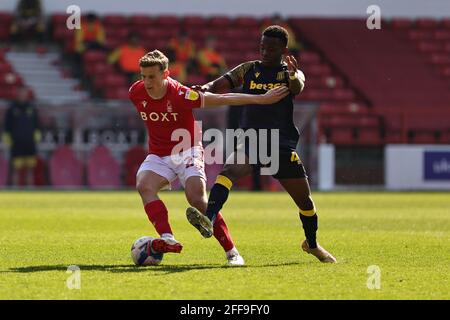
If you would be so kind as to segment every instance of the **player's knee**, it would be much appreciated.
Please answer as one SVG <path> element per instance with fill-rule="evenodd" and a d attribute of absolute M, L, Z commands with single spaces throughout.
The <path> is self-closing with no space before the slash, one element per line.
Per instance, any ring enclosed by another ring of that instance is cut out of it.
<path fill-rule="evenodd" d="M 196 208 L 203 213 L 206 212 L 207 205 L 207 201 L 206 198 L 200 195 L 188 195 L 187 198 L 188 201 L 191 206 Z"/>
<path fill-rule="evenodd" d="M 142 195 L 156 195 L 158 191 L 156 187 L 143 181 L 137 181 L 136 186 L 137 191 Z"/>

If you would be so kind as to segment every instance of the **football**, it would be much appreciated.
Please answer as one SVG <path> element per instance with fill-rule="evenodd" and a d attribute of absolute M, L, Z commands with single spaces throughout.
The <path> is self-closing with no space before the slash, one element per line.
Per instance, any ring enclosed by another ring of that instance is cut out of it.
<path fill-rule="evenodd" d="M 163 258 L 163 253 L 156 253 L 152 248 L 152 242 L 155 238 L 148 236 L 143 236 L 136 240 L 133 244 L 131 248 L 131 255 L 133 262 L 137 265 L 142 266 L 159 265 Z"/>

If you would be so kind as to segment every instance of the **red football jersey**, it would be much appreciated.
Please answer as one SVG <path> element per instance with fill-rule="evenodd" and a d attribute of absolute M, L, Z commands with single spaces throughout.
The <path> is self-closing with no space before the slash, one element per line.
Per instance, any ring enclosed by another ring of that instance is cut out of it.
<path fill-rule="evenodd" d="M 196 125 L 194 116 L 192 112 L 192 108 L 199 108 L 203 107 L 204 101 L 204 97 L 202 93 L 193 90 L 181 84 L 177 81 L 169 77 L 168 82 L 167 91 L 164 97 L 160 99 L 154 99 L 149 96 L 144 86 L 144 82 L 140 80 L 134 83 L 129 90 L 129 97 L 146 125 L 149 138 L 149 153 L 161 156 L 166 156 L 171 155 L 173 148 L 182 140 L 172 141 L 172 133 L 177 129 L 185 129 L 189 132 L 191 140 L 190 147 L 195 146 L 201 146 L 201 129 Z"/>

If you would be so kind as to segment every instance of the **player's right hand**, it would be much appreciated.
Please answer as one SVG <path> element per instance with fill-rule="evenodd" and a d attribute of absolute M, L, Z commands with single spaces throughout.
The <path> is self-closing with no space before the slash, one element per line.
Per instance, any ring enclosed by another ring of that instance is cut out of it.
<path fill-rule="evenodd" d="M 195 85 L 191 86 L 191 89 L 202 92 L 205 92 L 209 90 L 210 89 L 208 85 Z"/>
<path fill-rule="evenodd" d="M 264 94 L 260 96 L 263 104 L 272 104 L 279 101 L 280 100 L 285 97 L 289 94 L 289 88 L 285 86 L 279 86 L 268 91 Z"/>

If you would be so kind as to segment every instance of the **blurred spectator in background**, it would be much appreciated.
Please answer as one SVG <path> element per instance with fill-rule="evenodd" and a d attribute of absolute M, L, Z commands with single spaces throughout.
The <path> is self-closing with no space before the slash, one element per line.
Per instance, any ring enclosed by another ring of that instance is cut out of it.
<path fill-rule="evenodd" d="M 15 19 L 11 25 L 11 36 L 12 40 L 17 43 L 25 41 L 27 44 L 31 41 L 36 40 L 40 43 L 42 43 L 44 39 L 45 29 L 45 23 L 43 18 L 41 4 L 40 0 L 19 0 L 16 11 Z"/>
<path fill-rule="evenodd" d="M 168 50 L 168 56 L 170 60 L 175 62 L 184 64 L 186 72 L 190 73 L 191 72 L 195 71 L 196 61 L 196 50 L 194 42 L 190 39 L 185 31 L 181 31 L 177 38 L 173 38 L 169 41 Z"/>
<path fill-rule="evenodd" d="M 117 48 L 109 55 L 108 60 L 110 64 L 117 64 L 121 70 L 127 77 L 130 84 L 139 79 L 140 79 L 140 70 L 138 62 L 140 58 L 146 54 L 145 48 L 140 45 L 138 36 L 132 33 L 128 38 L 128 43 L 122 45 Z"/>
<path fill-rule="evenodd" d="M 200 73 L 206 77 L 208 81 L 212 81 L 226 71 L 227 67 L 224 59 L 222 55 L 215 50 L 216 41 L 214 37 L 209 37 L 206 42 L 206 46 L 198 52 L 197 61 L 199 65 Z"/>
<path fill-rule="evenodd" d="M 33 172 L 37 162 L 36 155 L 37 154 L 36 145 L 41 139 L 41 134 L 39 128 L 38 114 L 36 109 L 30 98 L 30 91 L 25 87 L 19 87 L 18 92 L 17 99 L 12 102 L 5 115 L 5 122 L 4 126 L 5 130 L 3 137 L 4 143 L 10 147 L 10 154 L 12 169 L 12 184 L 16 186 L 19 185 L 21 171 L 25 169 L 25 185 L 33 185 Z"/>
<path fill-rule="evenodd" d="M 184 62 L 174 61 L 169 63 L 169 66 L 170 76 L 180 82 L 185 82 L 187 77 L 187 70 L 186 65 Z"/>
<path fill-rule="evenodd" d="M 187 77 L 187 73 L 197 73 L 196 50 L 194 42 L 189 38 L 187 33 L 182 30 L 177 37 L 171 39 L 167 49 L 168 53 L 168 57 L 170 62 L 169 68 L 171 77 L 172 77 L 181 82 L 185 82 Z"/>
<path fill-rule="evenodd" d="M 90 13 L 82 18 L 81 28 L 76 30 L 75 37 L 75 50 L 78 54 L 82 54 L 85 50 L 94 49 L 105 50 L 105 33 L 104 28 L 100 20 L 95 13 Z"/>
<path fill-rule="evenodd" d="M 288 39 L 288 45 L 289 53 L 294 56 L 297 57 L 299 52 L 302 48 L 302 44 L 296 41 L 296 37 L 294 32 L 287 22 L 278 14 L 274 14 L 266 23 L 263 24 L 262 29 L 263 30 L 264 30 L 271 25 L 278 25 L 284 28 L 288 33 L 289 38 Z"/>

